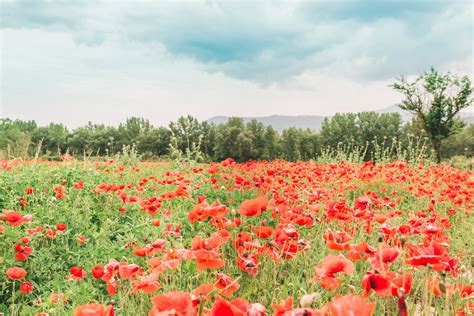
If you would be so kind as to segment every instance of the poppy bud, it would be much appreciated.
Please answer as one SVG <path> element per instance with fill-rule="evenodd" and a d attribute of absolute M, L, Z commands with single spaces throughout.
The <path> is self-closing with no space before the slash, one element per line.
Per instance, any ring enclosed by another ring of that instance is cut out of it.
<path fill-rule="evenodd" d="M 403 237 L 402 237 L 398 240 L 400 240 L 400 243 L 402 247 L 406 244 L 407 238 Z"/>
<path fill-rule="evenodd" d="M 57 230 L 62 231 L 64 231 L 67 227 L 67 225 L 63 223 L 60 223 L 56 225 Z"/>
<path fill-rule="evenodd" d="M 399 316 L 408 316 L 407 306 L 405 300 L 404 296 L 399 296 L 398 301 Z"/>
<path fill-rule="evenodd" d="M 101 265 L 97 265 L 93 267 L 91 272 L 93 277 L 97 279 L 101 278 L 104 274 L 104 267 Z"/>
<path fill-rule="evenodd" d="M 439 287 L 440 291 L 444 294 L 446 293 L 446 288 L 445 284 L 441 282 L 440 284 L 439 282 Z"/>
<path fill-rule="evenodd" d="M 301 297 L 300 301 L 300 305 L 302 308 L 309 307 L 310 307 L 317 297 L 320 296 L 319 293 L 311 293 L 313 294 L 308 294 Z"/>
<path fill-rule="evenodd" d="M 31 293 L 33 289 L 33 285 L 29 282 L 27 281 L 25 281 L 21 283 L 20 288 L 20 292 L 23 294 L 27 294 Z"/>

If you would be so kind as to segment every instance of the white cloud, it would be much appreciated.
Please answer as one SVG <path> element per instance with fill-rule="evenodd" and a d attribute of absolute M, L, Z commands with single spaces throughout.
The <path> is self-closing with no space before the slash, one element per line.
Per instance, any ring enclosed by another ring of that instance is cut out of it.
<path fill-rule="evenodd" d="M 25 6 L 25 2 L 14 2 L 2 24 L 1 74 L 2 78 L 1 115 L 15 118 L 36 119 L 42 124 L 57 120 L 73 127 L 91 121 L 116 124 L 131 115 L 144 116 L 160 126 L 189 112 L 203 120 L 215 115 L 233 115 L 246 116 L 280 114 L 333 114 L 338 111 L 356 111 L 382 108 L 396 103 L 400 97 L 387 86 L 398 74 L 413 75 L 434 66 L 440 69 L 472 74 L 472 11 L 460 10 L 461 2 L 449 5 L 439 1 L 428 11 L 421 1 L 405 8 L 394 2 L 378 11 L 361 11 L 353 15 L 339 5 L 332 4 L 329 11 L 319 1 L 315 7 L 313 2 L 246 3 L 209 1 L 203 5 L 195 2 L 189 5 L 173 2 L 156 3 L 104 2 L 96 4 L 46 5 Z M 345 5 L 358 9 L 353 1 L 348 1 Z"/>

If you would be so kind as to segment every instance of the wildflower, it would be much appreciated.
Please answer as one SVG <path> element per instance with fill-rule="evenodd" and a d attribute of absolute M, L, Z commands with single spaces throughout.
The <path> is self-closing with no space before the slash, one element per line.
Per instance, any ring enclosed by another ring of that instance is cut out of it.
<path fill-rule="evenodd" d="M 21 283 L 20 288 L 20 292 L 23 294 L 27 294 L 31 293 L 33 289 L 33 285 L 29 282 L 27 281 L 25 281 Z"/>
<path fill-rule="evenodd" d="M 362 316 L 368 316 L 372 315 L 375 308 L 375 302 L 368 303 L 362 296 L 354 295 L 346 295 L 337 298 L 327 304 L 327 306 L 332 315 L 337 316 L 353 315 Z"/>
<path fill-rule="evenodd" d="M 329 255 L 323 259 L 323 263 L 316 267 L 316 276 L 312 280 L 320 282 L 322 287 L 328 289 L 333 289 L 338 287 L 341 280 L 335 276 L 336 273 L 347 274 L 353 274 L 354 265 L 351 261 L 341 256 Z"/>
<path fill-rule="evenodd" d="M 83 269 L 79 267 L 71 267 L 69 271 L 70 271 L 70 274 L 66 276 L 66 279 L 70 280 L 79 281 L 84 278 L 87 277 L 87 272 Z"/>
<path fill-rule="evenodd" d="M 232 292 L 233 292 L 237 291 L 240 287 L 236 280 L 233 279 L 225 274 L 219 272 L 216 276 L 216 281 L 215 285 L 217 288 L 222 290 L 220 294 L 226 297 L 230 297 Z"/>
<path fill-rule="evenodd" d="M 266 210 L 268 202 L 268 200 L 266 196 L 265 195 L 261 195 L 261 196 L 255 199 L 246 200 L 241 203 L 240 208 L 236 211 L 242 215 L 247 216 L 259 216 L 263 210 Z"/>
<path fill-rule="evenodd" d="M 95 303 L 91 303 L 93 304 L 88 304 L 77 307 L 74 311 L 74 315 L 77 316 L 114 316 L 114 311 L 112 306 L 111 305 L 107 306 Z"/>
<path fill-rule="evenodd" d="M 32 217 L 32 215 L 22 215 L 21 213 L 11 210 L 5 210 L 4 209 L 3 214 L 0 214 L 0 218 L 8 222 L 11 226 L 16 227 L 24 223 L 31 221 Z"/>
<path fill-rule="evenodd" d="M 20 267 L 14 267 L 7 269 L 6 274 L 7 274 L 9 278 L 16 280 L 20 280 L 24 278 L 27 274 L 27 271 L 24 269 Z"/>
<path fill-rule="evenodd" d="M 151 299 L 153 306 L 149 313 L 149 316 L 172 315 L 192 316 L 196 314 L 196 309 L 193 305 L 191 296 L 189 293 L 181 292 L 170 292 L 162 294 L 156 296 Z"/>

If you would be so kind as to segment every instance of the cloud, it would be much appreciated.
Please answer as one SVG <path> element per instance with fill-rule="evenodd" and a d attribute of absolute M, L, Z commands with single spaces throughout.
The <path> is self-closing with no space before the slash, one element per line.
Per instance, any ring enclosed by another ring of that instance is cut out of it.
<path fill-rule="evenodd" d="M 391 1 L 370 8 L 370 1 L 267 1 L 238 2 L 224 1 L 188 2 L 74 2 L 1 1 L 1 77 L 0 116 L 36 120 L 41 124 L 58 121 L 73 127 L 92 121 L 114 125 L 130 116 L 142 116 L 161 126 L 182 115 L 191 114 L 203 120 L 216 115 L 260 116 L 275 114 L 298 115 L 329 115 L 340 112 L 380 109 L 398 103 L 401 97 L 387 86 L 399 75 L 415 75 L 434 66 L 442 71 L 450 70 L 464 74 L 472 74 L 472 11 L 465 7 L 467 2 Z"/>
<path fill-rule="evenodd" d="M 412 1 L 390 0 L 377 2 L 366 0 L 338 1 L 276 2 L 272 1 L 252 2 L 211 1 L 201 2 L 138 2 L 97 2 L 9 2 L 4 5 L 2 28 L 18 28 L 41 29 L 64 32 L 70 35 L 77 45 L 97 46 L 112 41 L 121 45 L 123 49 L 128 49 L 135 44 L 149 47 L 153 50 L 158 47 L 164 48 L 170 56 L 179 59 L 189 59 L 201 65 L 202 69 L 210 73 L 221 73 L 236 79 L 250 81 L 265 86 L 284 82 L 307 71 L 369 81 L 383 80 L 402 74 L 414 74 L 427 69 L 431 66 L 440 67 L 472 55 L 472 12 L 467 1 Z"/>

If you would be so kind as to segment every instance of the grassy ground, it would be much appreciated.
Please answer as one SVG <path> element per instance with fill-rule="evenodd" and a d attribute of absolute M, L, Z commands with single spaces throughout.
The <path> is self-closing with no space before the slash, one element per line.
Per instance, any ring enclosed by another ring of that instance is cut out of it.
<path fill-rule="evenodd" d="M 136 166 L 124 166 L 116 162 L 88 164 L 73 161 L 61 163 L 26 163 L 0 170 L 0 210 L 13 210 L 32 215 L 31 220 L 14 227 L 4 220 L 0 235 L 0 311 L 10 315 L 33 315 L 41 311 L 55 315 L 71 315 L 76 307 L 88 303 L 113 304 L 116 315 L 146 315 L 152 307 L 151 297 L 172 291 L 191 292 L 202 284 L 216 284 L 216 273 L 224 273 L 236 280 L 240 287 L 232 296 L 264 305 L 268 313 L 272 313 L 272 305 L 292 296 L 296 309 L 302 296 L 315 293 L 309 307 L 322 308 L 336 297 L 350 294 L 365 295 L 362 280 L 368 271 L 378 270 L 382 276 L 405 272 L 413 276 L 413 287 L 404 297 L 410 314 L 436 312 L 444 316 L 466 310 L 469 297 L 462 297 L 461 285 L 471 286 L 474 243 L 472 229 L 474 223 L 470 215 L 474 190 L 473 172 L 457 170 L 446 165 L 410 166 L 399 163 L 378 166 L 347 164 L 288 163 L 283 161 L 267 163 L 195 165 L 141 163 Z M 219 268 L 199 270 L 194 256 L 192 240 L 198 236 L 207 238 L 220 229 L 210 223 L 212 217 L 191 223 L 187 216 L 198 204 L 198 196 L 205 196 L 211 205 L 217 199 L 230 210 L 223 216 L 233 224 L 225 228 L 231 234 L 215 251 L 226 264 Z M 370 263 L 370 253 L 365 259 L 354 261 L 354 272 L 338 275 L 341 285 L 334 289 L 324 289 L 321 281 L 311 281 L 316 275 L 315 266 L 321 265 L 324 257 L 331 254 L 345 256 L 364 240 L 376 250 L 395 247 L 401 253 L 388 267 L 388 271 L 381 271 Z M 91 276 L 92 266 L 108 264 L 111 258 L 124 263 L 138 265 L 143 272 L 134 273 L 129 280 L 117 276 L 118 284 L 117 293 L 110 297 L 104 280 Z M 148 294 L 140 290 L 133 294 L 133 284 L 143 276 L 153 274 L 147 260 L 156 257 L 166 260 L 178 259 L 179 267 L 157 272 L 160 289 Z M 426 265 L 415 267 L 404 261 L 414 255 L 410 249 L 424 249 L 433 243 L 442 245 L 449 255 L 439 259 L 444 262 L 454 258 L 449 268 Z M 285 246 L 277 245 L 280 234 L 292 227 L 300 235 L 287 242 L 296 244 L 295 258 L 273 259 L 256 251 L 266 245 L 280 255 L 285 253 Z M 397 295 L 382 296 L 370 288 L 366 302 L 376 302 L 375 315 L 398 315 Z M 241 202 L 266 195 L 269 201 L 260 215 L 248 216 L 242 214 Z M 331 250 L 323 236 L 329 232 L 345 232 L 350 236 L 343 251 Z M 133 255 L 133 251 L 158 239 L 167 240 L 164 249 L 145 257 Z M 240 254 L 258 260 L 257 272 L 239 267 L 236 261 Z M 9 278 L 5 272 L 12 267 L 23 267 L 28 274 L 20 281 Z M 24 262 L 15 259 L 17 244 L 32 247 L 32 252 Z M 87 271 L 87 276 L 78 280 L 68 280 L 70 267 L 79 267 Z M 254 230 L 263 223 L 275 231 L 269 238 L 257 237 Z M 32 293 L 20 293 L 21 281 L 29 281 L 33 286 Z M 356 199 L 367 196 L 367 206 L 357 208 Z M 166 236 L 170 224 L 173 231 L 180 224 L 179 235 Z M 214 305 L 211 299 L 201 304 L 204 311 Z M 340 209 L 332 207 L 330 201 L 344 201 Z M 441 293 L 432 285 L 434 276 L 438 280 Z M 62 231 L 55 225 L 65 223 L 66 229 Z M 222 295 L 218 289 L 209 296 Z M 32 240 L 25 244 L 23 237 L 28 237 Z M 31 229 L 39 227 L 36 234 L 32 234 Z M 249 241 L 241 236 L 248 233 Z"/>

